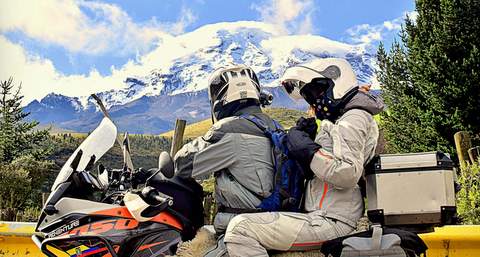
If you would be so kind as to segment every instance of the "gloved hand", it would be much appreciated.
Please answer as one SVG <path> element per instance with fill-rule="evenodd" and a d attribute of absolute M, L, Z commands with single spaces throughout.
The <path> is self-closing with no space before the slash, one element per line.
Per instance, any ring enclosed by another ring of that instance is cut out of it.
<path fill-rule="evenodd" d="M 292 127 L 288 132 L 287 141 L 287 145 L 289 152 L 290 157 L 298 161 L 302 167 L 305 173 L 304 175 L 307 179 L 311 179 L 313 177 L 313 173 L 310 168 L 310 164 L 313 157 L 316 151 L 322 147 L 314 142 L 310 137 L 307 132 L 300 130 L 296 127 Z"/>
<path fill-rule="evenodd" d="M 317 132 L 318 126 L 316 122 L 316 118 L 306 118 L 302 117 L 296 121 L 296 128 L 299 130 L 306 132 L 312 140 L 314 140 Z"/>

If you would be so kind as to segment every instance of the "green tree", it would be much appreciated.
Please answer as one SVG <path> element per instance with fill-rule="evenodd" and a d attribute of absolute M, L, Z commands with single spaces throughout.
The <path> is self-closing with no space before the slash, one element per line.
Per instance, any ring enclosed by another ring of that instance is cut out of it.
<path fill-rule="evenodd" d="M 31 179 L 29 176 L 29 172 L 15 164 L 0 164 L 0 209 L 13 208 L 21 208 L 25 207 L 28 203 L 27 202 L 32 191 L 31 186 Z"/>
<path fill-rule="evenodd" d="M 21 104 L 23 96 L 20 95 L 20 87 L 15 89 L 12 77 L 8 80 L 0 82 L 0 188 L 0 208 L 17 208 L 22 209 L 26 207 L 33 206 L 39 207 L 41 197 L 40 193 L 42 185 L 52 167 L 52 162 L 45 160 L 53 149 L 48 130 L 35 131 L 34 129 L 38 122 L 25 120 L 29 113 L 24 113 Z"/>
<path fill-rule="evenodd" d="M 0 82 L 0 162 L 9 163 L 15 159 L 23 155 L 31 155 L 38 160 L 44 158 L 53 150 L 49 146 L 49 130 L 34 131 L 34 127 L 38 125 L 38 121 L 25 121 L 25 118 L 30 114 L 23 112 L 21 105 L 23 97 L 20 93 L 21 86 L 15 90 L 12 77 L 8 80 Z"/>
<path fill-rule="evenodd" d="M 458 213 L 464 224 L 471 224 L 480 225 L 480 163 L 477 162 L 472 164 L 468 165 L 464 163 L 461 166 L 461 170 L 460 174 L 458 178 L 458 182 L 461 187 L 460 191 L 457 194 L 457 205 Z"/>
<path fill-rule="evenodd" d="M 391 152 L 406 152 L 440 150 L 454 154 L 453 133 L 462 130 L 468 131 L 477 136 L 480 132 L 480 1 L 474 0 L 416 0 L 417 17 L 415 21 L 407 17 L 401 36 L 402 43 L 394 43 L 388 54 L 382 45 L 378 52 L 378 78 L 383 87 L 383 95 L 389 111 L 383 114 L 382 124 L 388 144 L 387 149 Z"/>

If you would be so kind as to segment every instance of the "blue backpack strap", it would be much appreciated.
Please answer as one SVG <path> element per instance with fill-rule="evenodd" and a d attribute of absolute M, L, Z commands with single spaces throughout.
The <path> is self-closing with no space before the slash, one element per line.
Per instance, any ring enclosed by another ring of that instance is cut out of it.
<path fill-rule="evenodd" d="M 270 129 L 265 123 L 264 121 L 253 115 L 245 115 L 247 114 L 239 116 L 246 119 L 253 123 L 263 131 L 266 137 L 270 138 L 272 142 L 275 146 L 283 150 L 281 151 L 286 151 L 285 146 L 284 148 L 281 141 L 285 139 L 284 135 L 283 137 L 284 131 L 282 127 L 277 121 L 272 119 L 275 129 L 275 130 Z M 276 133 L 279 132 L 281 133 Z"/>
<path fill-rule="evenodd" d="M 257 117 L 253 115 L 249 115 L 245 114 L 240 116 L 241 117 L 247 120 L 248 120 L 253 123 L 258 127 L 265 133 L 269 131 L 270 130 L 266 124 L 260 119 Z"/>
<path fill-rule="evenodd" d="M 275 130 L 279 131 L 277 130 L 283 130 L 283 128 L 278 121 L 277 121 L 273 119 L 272 120 L 275 127 Z"/>

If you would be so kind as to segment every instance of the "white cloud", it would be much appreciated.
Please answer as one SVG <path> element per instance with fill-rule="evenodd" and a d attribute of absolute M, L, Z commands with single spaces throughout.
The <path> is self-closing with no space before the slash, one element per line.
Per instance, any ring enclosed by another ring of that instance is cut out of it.
<path fill-rule="evenodd" d="M 181 11 L 180 18 L 177 22 L 170 25 L 169 31 L 174 34 L 177 35 L 181 34 L 185 32 L 185 28 L 191 24 L 196 21 L 197 17 L 196 16 L 190 9 L 183 7 Z"/>
<path fill-rule="evenodd" d="M 253 4 L 252 8 L 260 13 L 262 21 L 273 24 L 284 34 L 307 34 L 312 33 L 313 29 L 312 22 L 312 17 L 314 10 L 314 5 L 313 0 L 267 0 L 259 4 Z"/>
<path fill-rule="evenodd" d="M 415 21 L 418 13 L 414 11 L 411 12 L 405 12 L 402 16 L 392 20 L 385 21 L 382 23 L 373 25 L 369 24 L 365 24 L 357 25 L 348 29 L 346 32 L 349 36 L 351 41 L 355 43 L 369 44 L 383 40 L 385 34 L 394 33 L 398 33 L 400 30 L 407 16 L 412 20 Z"/>
<path fill-rule="evenodd" d="M 128 77 L 145 75 L 155 69 L 168 69 L 177 58 L 192 54 L 205 47 L 220 44 L 216 32 L 221 28 L 226 28 L 230 25 L 220 23 L 200 28 L 193 32 L 175 36 L 167 36 L 150 53 L 138 54 L 135 61 L 129 61 L 119 68 L 112 67 L 109 75 L 101 75 L 97 70 L 93 69 L 87 74 L 71 75 L 66 75 L 57 70 L 52 61 L 29 52 L 20 44 L 13 43 L 4 36 L 0 34 L 0 80 L 4 80 L 12 76 L 17 83 L 22 83 L 23 104 L 27 104 L 33 100 L 40 100 L 49 93 L 53 92 L 69 96 L 84 96 L 94 93 L 116 89 L 121 89 L 127 86 L 124 82 Z M 239 27 L 251 26 L 259 26 L 268 32 L 269 26 L 252 22 L 239 22 Z"/>
<path fill-rule="evenodd" d="M 43 1 L 33 0 L 23 1 L 9 0 L 2 2 L 0 12 L 0 32 L 21 31 L 27 36 L 45 43 L 57 45 L 63 47 L 69 51 L 85 53 L 95 55 L 109 52 L 124 55 L 148 51 L 151 47 L 171 34 L 179 34 L 184 32 L 185 27 L 195 21 L 195 15 L 188 9 L 184 8 L 177 22 L 171 23 L 160 23 L 154 18 L 141 24 L 134 22 L 126 12 L 116 5 L 90 1 L 60 0 L 53 0 Z"/>
<path fill-rule="evenodd" d="M 351 38 L 351 40 L 355 43 L 371 44 L 374 41 L 378 41 L 382 40 L 382 34 L 385 30 L 389 31 L 393 29 L 388 29 L 389 26 L 390 28 L 390 21 L 389 23 L 386 27 L 385 24 L 376 25 L 364 24 L 358 25 L 348 29 L 347 32 Z M 392 27 L 394 26 L 392 22 Z"/>
<path fill-rule="evenodd" d="M 12 76 L 16 83 L 22 83 L 22 93 L 24 96 L 24 104 L 25 104 L 35 99 L 39 99 L 51 92 L 65 93 L 67 90 L 69 95 L 84 95 L 102 90 L 106 90 L 111 88 L 112 84 L 122 85 L 123 78 L 113 76 L 107 80 L 96 71 L 92 70 L 88 75 L 76 75 L 66 76 L 58 72 L 51 61 L 47 59 L 42 59 L 41 57 L 27 53 L 22 46 L 11 42 L 3 36 L 0 36 L 0 54 L 3 58 L 0 58 L 0 77 L 2 80 Z"/>
<path fill-rule="evenodd" d="M 407 17 L 413 21 L 414 22 L 416 22 L 418 16 L 418 12 L 416 11 L 409 11 L 405 12 L 405 17 Z"/>

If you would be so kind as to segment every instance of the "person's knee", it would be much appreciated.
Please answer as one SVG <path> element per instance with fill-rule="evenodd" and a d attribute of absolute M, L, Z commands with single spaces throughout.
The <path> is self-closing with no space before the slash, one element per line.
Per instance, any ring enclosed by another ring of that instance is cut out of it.
<path fill-rule="evenodd" d="M 236 216 L 229 222 L 226 233 L 245 234 L 251 234 L 251 231 L 257 229 L 266 227 L 271 226 L 271 224 L 277 221 L 280 214 L 272 212 L 273 213 L 255 213 L 241 214 Z"/>
<path fill-rule="evenodd" d="M 226 237 L 232 234 L 242 234 L 243 229 L 240 229 L 242 223 L 244 223 L 249 219 L 242 214 L 240 214 L 231 219 L 229 223 L 228 224 L 226 231 Z"/>

